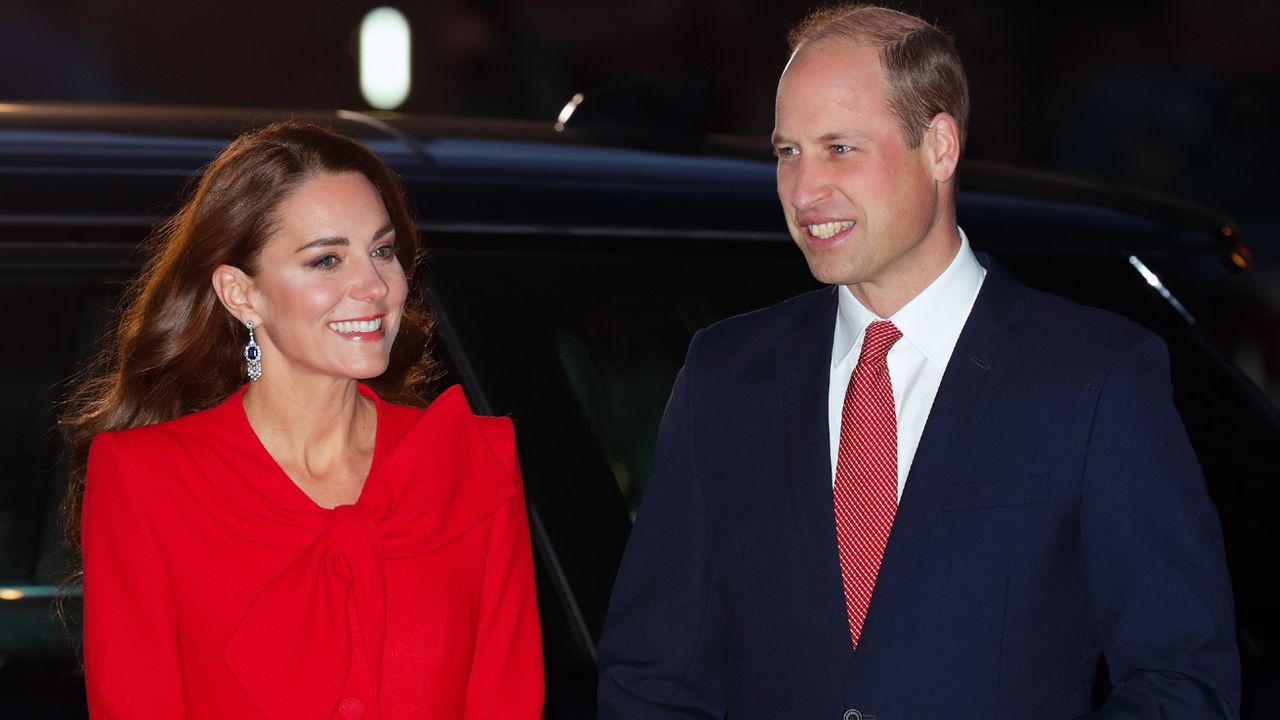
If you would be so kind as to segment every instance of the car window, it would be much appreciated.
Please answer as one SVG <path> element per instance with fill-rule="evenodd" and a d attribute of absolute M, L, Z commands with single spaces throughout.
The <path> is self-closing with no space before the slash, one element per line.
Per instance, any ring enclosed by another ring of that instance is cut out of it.
<path fill-rule="evenodd" d="M 1270 293 L 1264 284 L 1265 278 L 1229 270 L 1223 259 L 1217 256 L 1158 255 L 1137 259 L 1146 267 L 1145 276 L 1154 287 L 1163 288 L 1193 317 L 1213 346 L 1230 359 L 1270 402 L 1275 411 L 1280 413 L 1280 338 L 1276 331 L 1276 313 Z"/>
<path fill-rule="evenodd" d="M 120 280 L 134 270 L 127 250 L 91 242 L 93 229 L 83 228 L 82 242 L 34 243 L 46 235 L 35 228 L 14 230 L 0 227 L 0 303 L 11 310 L 6 314 L 6 347 L 0 379 L 5 400 L 0 406 L 0 511 L 0 584 L 58 584 L 64 571 L 56 514 L 67 480 L 63 443 L 56 428 L 57 407 L 66 390 L 66 382 L 91 355 L 99 332 L 119 298 Z"/>
<path fill-rule="evenodd" d="M 760 307 L 817 287 L 799 253 L 790 245 L 722 242 L 669 244 L 637 241 L 620 250 L 617 238 L 569 243 L 553 241 L 510 244 L 475 242 L 436 244 L 430 262 L 432 289 L 486 388 L 491 388 L 496 406 L 520 419 L 525 414 L 541 414 L 535 403 L 571 404 L 577 430 L 589 435 L 599 452 L 598 461 L 634 513 L 649 475 L 659 419 L 694 332 L 724 317 Z"/>
<path fill-rule="evenodd" d="M 960 196 L 959 218 L 977 249 L 989 249 L 1002 258 L 1026 258 L 1027 283 L 1047 289 L 1083 303 L 1111 309 L 1145 323 L 1139 316 L 1156 305 L 1176 311 L 1183 320 L 1203 329 L 1200 340 L 1214 348 L 1243 372 L 1242 377 L 1272 396 L 1269 401 L 1274 411 L 1280 411 L 1280 345 L 1273 342 L 1271 302 L 1252 273 L 1242 273 L 1231 265 L 1230 247 L 1222 244 L 1224 239 L 1209 231 L 1171 224 L 1102 206 L 974 192 Z M 1127 297 L 1124 303 L 1113 302 L 1119 296 Z"/>
<path fill-rule="evenodd" d="M 555 574 L 556 583 L 540 583 L 538 591 L 567 589 L 559 604 L 570 616 L 560 619 L 541 596 L 548 684 L 562 697 L 572 687 L 587 708 L 594 693 L 594 664 L 582 665 L 581 657 L 592 658 L 604 622 L 610 591 L 634 514 L 651 471 L 651 458 L 660 418 L 693 332 L 723 317 L 756 308 L 816 287 L 800 255 L 785 243 L 698 242 L 687 238 L 625 238 L 501 237 L 437 234 L 430 236 L 429 286 L 443 344 L 465 382 L 481 396 L 482 411 L 510 416 L 515 422 L 519 455 L 536 541 L 541 533 L 555 554 L 537 565 L 540 572 Z M 552 631 L 562 620 L 579 631 Z"/>

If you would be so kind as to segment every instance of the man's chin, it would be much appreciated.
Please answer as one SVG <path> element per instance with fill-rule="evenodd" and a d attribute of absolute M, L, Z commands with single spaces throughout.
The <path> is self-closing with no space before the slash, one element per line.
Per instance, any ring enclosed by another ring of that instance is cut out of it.
<path fill-rule="evenodd" d="M 820 282 L 829 285 L 847 285 L 855 282 L 847 268 L 835 267 L 833 263 L 825 262 L 806 257 L 811 275 Z"/>

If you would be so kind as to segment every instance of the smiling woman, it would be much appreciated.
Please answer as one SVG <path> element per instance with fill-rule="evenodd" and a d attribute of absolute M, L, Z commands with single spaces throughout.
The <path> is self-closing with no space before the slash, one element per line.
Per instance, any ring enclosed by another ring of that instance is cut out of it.
<path fill-rule="evenodd" d="M 265 373 L 287 375 L 293 385 L 307 378 L 376 378 L 386 370 L 408 292 L 405 269 L 396 253 L 396 231 L 376 187 L 360 172 L 347 171 L 339 173 L 326 172 L 309 179 L 279 204 L 272 234 L 259 250 L 254 277 L 230 264 L 221 264 L 212 273 L 214 290 L 229 312 L 242 323 L 253 322 L 259 332 Z"/>
<path fill-rule="evenodd" d="M 375 155 L 345 136 L 314 126 L 284 122 L 238 138 L 210 164 L 189 201 L 155 237 L 146 269 L 132 285 L 104 349 L 73 394 L 62 421 L 76 465 L 64 508 L 70 545 L 83 553 L 86 681 L 91 712 L 114 717 L 496 717 L 538 717 L 543 695 L 540 641 L 524 500 L 510 421 L 473 416 L 459 388 L 451 388 L 422 410 L 434 366 L 426 347 L 432 323 L 410 281 L 420 247 L 397 179 Z"/>

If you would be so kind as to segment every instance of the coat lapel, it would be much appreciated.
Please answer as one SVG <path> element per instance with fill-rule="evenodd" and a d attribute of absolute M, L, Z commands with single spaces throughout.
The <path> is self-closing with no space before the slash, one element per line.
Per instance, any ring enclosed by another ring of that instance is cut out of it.
<path fill-rule="evenodd" d="M 781 396 L 782 422 L 789 474 L 791 506 L 795 516 L 800 552 L 812 597 L 819 599 L 812 611 L 822 638 L 832 637 L 831 645 L 814 652 L 846 663 L 834 677 L 841 677 L 848 667 L 848 634 L 835 538 L 834 511 L 831 478 L 828 420 L 828 391 L 831 351 L 838 304 L 836 287 L 814 294 L 815 302 L 801 311 L 801 327 L 777 346 L 775 358 Z"/>
<path fill-rule="evenodd" d="M 950 482 L 968 466 L 971 432 L 981 419 L 994 389 L 1016 358 L 1016 349 L 1005 333 L 1008 326 L 1022 317 L 1022 287 L 987 255 L 979 253 L 979 260 L 989 270 L 948 364 L 916 452 L 882 562 L 860 644 L 853 658 L 850 684 L 889 634 L 912 593 L 922 591 L 913 579 L 918 561 L 931 537 L 932 528 Z"/>

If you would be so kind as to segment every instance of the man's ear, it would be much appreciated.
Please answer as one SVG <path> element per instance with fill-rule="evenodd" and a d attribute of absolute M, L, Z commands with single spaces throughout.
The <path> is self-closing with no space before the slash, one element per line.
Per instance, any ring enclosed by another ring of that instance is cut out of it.
<path fill-rule="evenodd" d="M 252 298 L 255 285 L 253 279 L 241 270 L 233 266 L 222 264 L 215 269 L 212 276 L 212 286 L 219 300 L 228 311 L 242 323 L 252 320 L 259 327 L 262 323 L 262 319 L 253 306 Z"/>
<path fill-rule="evenodd" d="M 936 182 L 953 181 L 960 157 L 961 146 L 958 126 L 953 116 L 946 112 L 935 115 L 926 131 L 923 140 L 928 157 L 933 169 L 933 176 Z"/>

